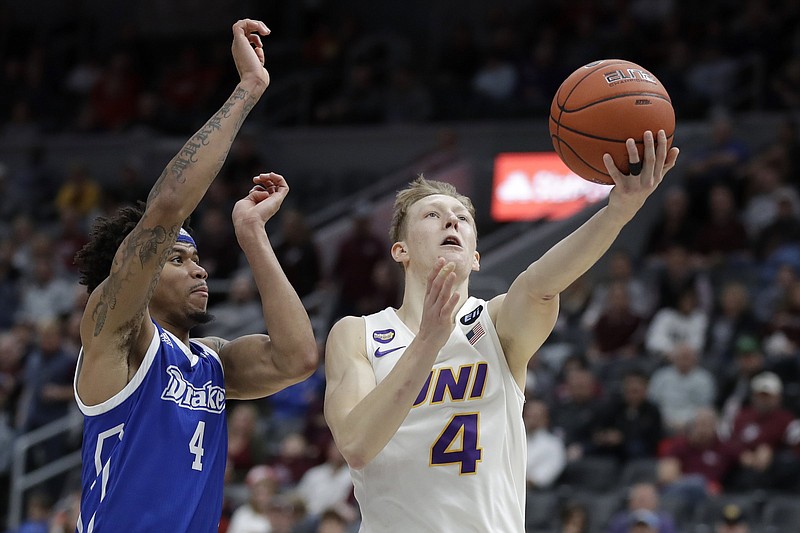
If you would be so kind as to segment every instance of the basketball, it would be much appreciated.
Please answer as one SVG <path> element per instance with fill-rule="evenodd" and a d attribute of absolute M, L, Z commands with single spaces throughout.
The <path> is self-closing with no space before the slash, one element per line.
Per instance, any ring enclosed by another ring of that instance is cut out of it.
<path fill-rule="evenodd" d="M 552 100 L 549 121 L 549 129 L 555 151 L 570 170 L 584 179 L 601 184 L 614 184 L 603 162 L 603 154 L 610 153 L 617 167 L 625 174 L 629 174 L 629 159 L 625 143 L 629 137 L 635 140 L 642 161 L 644 131 L 651 130 L 654 136 L 662 129 L 666 132 L 669 148 L 672 144 L 675 126 L 675 116 L 671 100 L 665 88 L 654 75 L 642 67 L 629 61 L 617 59 L 594 61 L 579 68 L 565 79 Z"/>

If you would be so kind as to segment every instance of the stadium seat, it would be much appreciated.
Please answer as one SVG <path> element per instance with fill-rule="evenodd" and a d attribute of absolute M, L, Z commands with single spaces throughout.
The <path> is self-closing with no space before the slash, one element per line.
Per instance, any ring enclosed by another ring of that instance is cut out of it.
<path fill-rule="evenodd" d="M 560 484 L 569 486 L 574 489 L 602 492 L 617 488 L 619 484 L 619 467 L 615 459 L 603 457 L 584 457 L 584 458 L 568 463 L 560 479 Z"/>
<path fill-rule="evenodd" d="M 525 525 L 527 533 L 542 533 L 548 531 L 553 531 L 556 527 L 559 511 L 559 499 L 557 495 L 554 491 L 547 491 L 529 490 L 527 493 L 525 517 Z"/>
<path fill-rule="evenodd" d="M 775 533 L 793 531 L 800 529 L 800 507 L 798 504 L 798 496 L 788 495 L 784 495 L 772 496 L 768 498 L 763 508 L 762 519 L 763 528 L 766 533 Z"/>
<path fill-rule="evenodd" d="M 657 481 L 657 460 L 649 458 L 630 460 L 622 469 L 620 482 L 623 487 L 629 487 L 635 483 L 649 482 L 653 483 Z"/>

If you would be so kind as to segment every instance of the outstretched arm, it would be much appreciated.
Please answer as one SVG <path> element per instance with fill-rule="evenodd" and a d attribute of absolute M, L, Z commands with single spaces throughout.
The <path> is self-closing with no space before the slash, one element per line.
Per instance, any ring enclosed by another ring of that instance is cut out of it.
<path fill-rule="evenodd" d="M 205 339 L 206 343 L 217 349 L 224 364 L 227 397 L 234 399 L 248 399 L 264 397 L 310 376 L 317 367 L 317 347 L 310 321 L 301 301 L 285 275 L 274 253 L 265 230 L 265 224 L 278 210 L 289 189 L 284 177 L 270 172 L 253 178 L 255 185 L 247 196 L 236 203 L 232 214 L 237 239 L 248 261 L 260 294 L 264 319 L 269 335 L 250 335 L 228 342 L 221 339 Z"/>
<path fill-rule="evenodd" d="M 661 182 L 664 176 L 675 164 L 679 152 L 677 148 L 667 149 L 667 140 L 664 131 L 658 131 L 658 143 L 650 131 L 644 133 L 644 162 L 639 175 L 624 175 L 617 169 L 608 153 L 604 157 L 605 165 L 615 184 L 610 194 L 608 204 L 580 227 L 549 250 L 517 277 L 506 294 L 495 298 L 489 306 L 511 370 L 520 386 L 524 386 L 525 369 L 530 358 L 552 332 L 558 312 L 558 295 L 597 262 L 612 244 L 625 224 L 630 221 Z M 629 138 L 626 144 L 631 163 L 638 163 L 639 159 L 634 140 Z"/>
<path fill-rule="evenodd" d="M 137 225 L 124 240 L 115 255 L 109 276 L 90 295 L 81 324 L 81 338 L 84 349 L 84 360 L 78 380 L 78 392 L 84 402 L 99 403 L 119 392 L 137 369 L 146 350 L 153 331 L 148 310 L 149 303 L 168 255 L 175 243 L 180 226 L 196 207 L 219 171 L 244 120 L 269 84 L 269 76 L 264 67 L 264 57 L 260 36 L 270 32 L 261 21 L 242 20 L 233 25 L 232 53 L 240 76 L 240 82 L 227 102 L 183 147 L 167 166 L 150 192 L 144 214 Z"/>
<path fill-rule="evenodd" d="M 347 317 L 337 323 L 329 334 L 326 355 L 326 394 L 324 406 L 326 419 L 339 449 L 351 468 L 362 469 L 382 450 L 397 431 L 411 409 L 430 372 L 437 355 L 446 342 L 453 328 L 453 313 L 459 298 L 454 290 L 455 276 L 453 263 L 446 264 L 440 258 L 428 278 L 425 302 L 419 332 L 389 374 L 378 385 L 366 354 L 364 319 Z"/>

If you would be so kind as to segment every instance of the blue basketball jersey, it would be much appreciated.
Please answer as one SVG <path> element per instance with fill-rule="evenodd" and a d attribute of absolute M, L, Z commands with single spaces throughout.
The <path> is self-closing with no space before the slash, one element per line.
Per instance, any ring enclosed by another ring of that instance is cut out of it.
<path fill-rule="evenodd" d="M 156 324 L 154 336 L 140 367 L 130 382 L 117 395 L 98 405 L 88 406 L 82 403 L 75 388 L 76 400 L 84 416 L 82 459 L 82 495 L 77 533 L 106 532 L 209 532 L 217 532 L 221 514 L 223 482 L 227 452 L 227 434 L 223 369 L 218 354 L 198 343 L 191 341 L 189 347 Z M 79 357 L 75 383 L 82 364 L 82 352 Z"/>

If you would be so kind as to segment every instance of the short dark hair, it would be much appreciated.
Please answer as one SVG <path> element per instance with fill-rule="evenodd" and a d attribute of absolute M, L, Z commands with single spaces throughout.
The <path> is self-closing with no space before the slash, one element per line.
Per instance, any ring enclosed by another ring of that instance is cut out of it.
<path fill-rule="evenodd" d="M 89 242 L 82 247 L 75 255 L 74 261 L 78 268 L 80 276 L 79 282 L 87 287 L 87 291 L 91 294 L 109 275 L 115 254 L 125 237 L 131 232 L 141 219 L 144 213 L 146 204 L 140 200 L 136 205 L 121 207 L 113 217 L 99 217 L 94 221 L 89 236 Z M 189 218 L 183 224 L 184 229 L 191 232 L 189 226 Z"/>

